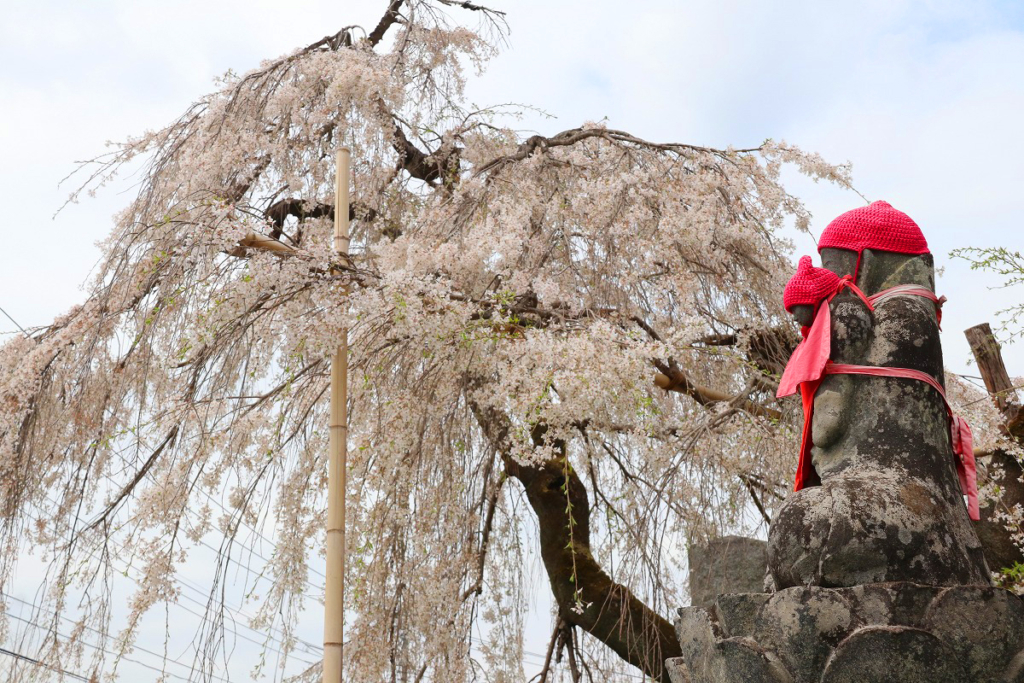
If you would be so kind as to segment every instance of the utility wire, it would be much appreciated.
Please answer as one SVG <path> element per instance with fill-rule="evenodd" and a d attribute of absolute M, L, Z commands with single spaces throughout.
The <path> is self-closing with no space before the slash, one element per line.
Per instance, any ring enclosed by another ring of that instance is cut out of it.
<path fill-rule="evenodd" d="M 289 635 L 280 627 L 270 626 L 270 635 L 248 625 L 245 621 L 254 618 L 243 610 L 241 606 L 235 608 L 223 601 L 219 604 L 225 611 L 245 618 L 242 619 L 231 619 L 231 623 L 284 646 L 287 638 L 291 637 L 304 646 L 308 654 L 318 657 L 322 654 L 323 648 L 294 634 Z M 177 577 L 173 580 L 182 588 L 189 589 L 205 600 L 209 600 L 211 595 L 183 577 Z M 278 654 L 284 654 L 281 650 L 259 642 L 242 634 L 226 625 L 220 625 L 222 629 L 242 639 L 258 645 Z M 221 556 L 229 562 L 233 562 L 241 569 L 273 584 L 271 579 L 259 573 L 254 572 L 236 558 L 228 556 Z M 199 618 L 204 623 L 208 621 L 206 617 L 177 602 L 170 603 Z M 210 605 L 183 593 L 181 597 L 204 609 L 209 609 Z M 142 588 L 142 582 L 127 571 L 135 567 L 127 566 L 121 573 Z M 300 652 L 294 651 L 289 655 L 306 664 L 312 664 L 299 656 Z M 219 554 L 219 550 L 201 540 L 198 543 Z M 29 516 L 36 521 L 45 524 L 41 518 L 30 514 Z M 98 559 L 95 551 L 88 554 L 91 559 Z M 47 496 L 48 501 L 55 506 L 58 504 Z M 280 634 L 280 638 L 272 636 L 275 631 Z M 107 479 L 116 484 L 108 475 Z M 308 584 L 317 587 L 306 579 Z M 230 539 L 237 543 L 236 539 Z"/>
<path fill-rule="evenodd" d="M 7 593 L 1 595 L 5 599 L 12 599 L 31 609 L 33 613 L 37 612 L 41 613 L 50 614 L 76 625 L 76 622 L 71 618 L 40 607 L 34 604 Z M 168 661 L 177 664 L 194 672 L 194 668 L 158 653 L 147 649 L 134 643 L 131 648 L 158 658 L 163 662 Z M 97 634 L 105 641 L 109 640 L 116 641 L 116 637 L 89 626 L 83 625 L 85 629 Z M 215 674 L 209 674 L 212 678 L 225 683 L 230 683 L 230 681 Z M 29 623 L 42 629 L 48 627 L 28 621 Z M 19 617 L 13 617 L 15 618 L 27 621 Z M 103 650 L 111 655 L 108 650 Z"/>
<path fill-rule="evenodd" d="M 191 680 L 167 670 L 158 668 L 140 661 L 131 658 L 125 655 L 116 653 L 86 641 L 82 640 L 82 644 L 93 649 L 141 666 L 150 670 L 158 672 L 163 676 L 171 676 L 187 682 Z M 72 639 L 64 634 L 52 629 L 36 623 L 32 621 L 9 613 L 7 616 L 42 630 L 69 641 Z M 195 669 L 174 660 L 167 659 L 163 661 L 177 663 L 190 669 L 190 673 L 195 673 Z"/>
<path fill-rule="evenodd" d="M 253 526 L 250 525 L 239 519 L 239 524 L 243 527 L 251 531 L 268 544 L 271 548 L 276 550 L 276 546 L 275 542 L 268 538 Z M 205 489 L 198 487 L 197 489 L 208 499 L 220 508 L 224 512 L 230 515 L 231 513 L 223 504 L 208 493 Z M 326 575 L 315 568 L 311 566 L 307 566 L 308 570 L 326 580 Z M 241 546 L 249 552 L 259 558 L 269 563 L 268 560 L 246 546 Z M 317 588 L 320 587 L 307 580 L 310 585 Z M 236 539 L 232 539 L 235 543 L 239 543 Z"/>
<path fill-rule="evenodd" d="M 285 639 L 292 638 L 304 646 L 308 653 L 318 657 L 322 655 L 322 646 L 303 639 L 294 634 L 286 634 L 282 627 L 270 625 L 270 631 L 280 633 L 281 638 L 272 638 L 274 642 L 284 644 Z M 180 576 L 175 579 L 184 588 L 189 589 L 203 598 L 209 600 L 211 594 L 200 586 Z M 250 621 L 254 621 L 255 617 L 246 611 L 240 606 L 235 606 L 222 599 L 219 604 L 228 612 L 244 618 Z M 263 632 L 252 628 L 242 620 L 234 622 L 263 636 Z M 209 602 L 205 607 L 209 608 Z M 278 654 L 282 654 L 279 649 Z"/>
<path fill-rule="evenodd" d="M 237 545 L 243 552 L 254 556 L 269 565 L 271 561 L 258 552 L 251 546 L 247 546 L 233 536 L 223 536 L 230 544 Z M 232 517 L 233 513 L 201 487 L 195 488 L 223 512 Z M 276 544 L 261 533 L 258 529 L 239 520 L 240 526 L 250 530 L 269 545 L 276 552 Z M 220 555 L 222 551 L 199 539 L 198 543 Z M 326 575 L 314 567 L 307 565 L 307 570 L 318 575 L 326 581 Z M 107 473 L 104 478 L 120 489 L 123 486 Z M 304 580 L 307 585 L 318 591 L 323 587 L 314 583 L 307 577 Z M 233 561 L 240 567 L 249 572 L 247 567 L 238 560 L 229 556 L 225 556 L 228 561 Z M 264 579 L 272 584 L 274 582 L 268 577 L 258 574 L 257 579 Z M 156 481 L 156 475 L 147 471 L 147 476 Z"/>
<path fill-rule="evenodd" d="M 264 643 L 252 638 L 222 623 L 219 628 L 228 633 L 274 653 L 283 654 L 282 650 L 269 645 L 268 642 L 278 643 L 284 646 L 283 640 L 262 632 L 248 625 L 244 619 L 232 620 L 232 624 L 245 629 L 265 638 Z M 210 618 L 193 610 L 177 601 L 165 603 L 171 606 L 176 607 L 196 617 L 204 624 L 210 622 Z M 140 571 L 130 565 L 121 570 L 111 563 L 112 567 L 139 587 L 143 587 L 141 579 L 135 577 L 131 570 Z M 200 601 L 183 592 L 180 597 L 204 609 L 209 609 L 209 604 Z M 320 654 L 314 650 L 319 647 L 302 639 L 296 638 L 305 645 L 309 655 L 316 656 Z M 315 664 L 298 655 L 303 654 L 294 650 L 287 655 L 306 665 Z M 204 593 L 193 587 L 183 584 L 177 578 L 174 582 L 182 588 L 188 588 L 208 599 L 209 595 Z M 221 605 L 226 612 L 231 613 L 235 611 L 226 605 Z M 42 522 L 41 518 L 30 515 L 30 517 L 38 522 Z M 89 554 L 90 558 L 97 559 L 95 551 Z M 159 657 L 163 660 L 167 658 L 155 653 L 148 653 Z"/>
<path fill-rule="evenodd" d="M 237 637 L 275 653 L 284 654 L 280 649 L 269 646 L 268 642 L 283 642 L 275 638 L 265 634 L 240 620 L 233 622 L 239 626 L 262 636 L 266 636 L 267 642 L 262 642 L 247 636 L 222 624 L 221 628 Z M 176 605 L 187 612 L 197 617 L 202 621 L 209 621 L 208 617 L 198 613 L 179 603 L 167 603 Z M 181 597 L 205 609 L 210 607 L 184 593 L 180 593 Z M 294 650 L 287 655 L 294 658 L 301 663 L 309 665 L 314 664 L 299 656 Z M 132 580 L 141 586 L 139 580 L 129 576 Z M 225 606 L 226 611 L 231 610 Z M 315 651 L 309 653 L 315 655 Z"/>
<path fill-rule="evenodd" d="M 240 520 L 240 524 L 255 533 L 258 537 L 269 544 L 272 548 L 276 548 L 275 543 L 262 534 L 260 531 Z M 12 322 L 27 338 L 31 335 L 9 314 L 0 306 L 0 312 Z M 228 514 L 230 512 L 218 501 L 202 488 L 197 489 L 223 511 Z M 249 552 L 265 562 L 270 562 L 266 558 L 256 552 L 251 548 L 244 548 Z M 314 567 L 306 567 L 309 571 L 320 576 L 322 578 L 326 579 L 326 575 L 318 570 Z M 316 588 L 320 587 L 307 580 L 310 586 Z M 237 543 L 241 546 L 241 543 L 232 538 L 232 542 Z"/>
<path fill-rule="evenodd" d="M 0 647 L 0 653 L 20 660 L 29 662 L 36 665 L 61 674 L 84 682 L 89 683 L 89 679 L 79 674 L 59 668 L 55 666 L 46 664 L 38 660 L 16 652 Z"/>
<path fill-rule="evenodd" d="M 27 337 L 29 337 L 29 335 L 21 325 L 0 306 L 0 311 L 5 316 L 13 323 L 17 326 L 20 331 Z"/>

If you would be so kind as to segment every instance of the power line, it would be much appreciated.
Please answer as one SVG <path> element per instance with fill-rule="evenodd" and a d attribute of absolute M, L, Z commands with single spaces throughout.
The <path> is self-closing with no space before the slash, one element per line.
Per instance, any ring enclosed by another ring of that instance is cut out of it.
<path fill-rule="evenodd" d="M 222 623 L 219 628 L 226 632 L 267 650 L 279 654 L 286 654 L 280 649 L 270 646 L 268 642 L 280 643 L 284 648 L 285 644 L 283 640 L 264 633 L 246 624 L 244 619 L 232 620 L 233 623 L 258 635 L 266 637 L 266 641 L 261 642 L 245 635 L 233 629 Z M 204 624 L 210 621 L 208 617 L 193 610 L 177 601 L 173 602 L 167 601 L 167 605 L 177 607 L 196 617 Z M 143 587 L 141 580 L 135 577 L 129 570 L 140 571 L 129 564 L 124 570 L 118 570 L 121 574 L 137 585 Z M 297 637 L 293 636 L 306 647 L 307 653 L 314 656 L 320 654 L 314 649 L 320 648 L 316 645 Z M 314 664 L 300 656 L 298 651 L 293 650 L 285 656 L 290 657 L 307 666 Z M 207 610 L 209 606 L 183 592 L 179 596 Z M 183 583 L 178 578 L 173 581 L 183 588 L 188 588 L 205 598 L 210 598 L 198 589 Z M 222 603 L 221 605 L 226 612 L 231 613 L 236 611 Z M 87 554 L 92 559 L 96 559 L 96 550 Z M 149 654 L 166 659 L 163 655 L 150 652 Z M 30 515 L 35 521 L 42 522 L 41 518 Z M 138 646 L 139 651 L 144 649 Z M 37 609 L 33 603 L 32 608 Z M 286 635 L 281 630 L 282 636 Z M 111 563 L 111 567 L 117 568 Z"/>
<path fill-rule="evenodd" d="M 0 311 L 5 316 L 13 323 L 17 326 L 26 337 L 30 336 L 21 325 L 0 306 Z"/>
<path fill-rule="evenodd" d="M 243 544 L 235 538 L 226 535 L 222 537 L 232 544 L 238 545 L 243 554 L 247 553 L 261 560 L 267 565 L 271 564 L 270 560 L 266 558 L 252 548 Z M 205 541 L 201 539 L 197 543 L 214 552 L 219 556 L 230 562 L 234 562 L 241 568 L 251 572 L 247 566 L 242 564 L 239 560 L 228 555 L 224 555 L 220 549 L 214 547 Z M 307 577 L 303 579 L 307 585 L 318 591 L 322 588 L 315 584 Z M 272 584 L 274 583 L 272 579 L 263 575 L 262 573 L 258 573 L 256 578 L 265 580 Z M 307 568 L 314 572 L 313 568 L 307 565 Z M 252 530 L 258 534 L 259 532 Z"/>
<path fill-rule="evenodd" d="M 81 639 L 82 644 L 93 649 L 113 656 L 138 665 L 166 676 L 172 676 L 189 683 L 189 679 L 174 673 L 165 669 L 161 669 L 137 660 L 131 658 L 125 655 L 116 653 Z M 11 614 L 7 616 L 57 636 L 69 641 L 71 638 L 55 629 L 51 629 L 27 619 Z M 173 662 L 190 669 L 190 672 L 195 672 L 194 667 L 190 667 L 174 660 L 163 660 Z"/>
<path fill-rule="evenodd" d="M 222 624 L 221 628 L 237 637 L 275 653 L 284 654 L 280 649 L 269 646 L 266 642 L 261 642 L 245 635 L 235 630 L 228 628 Z M 176 605 L 187 612 L 197 617 L 202 621 L 208 621 L 207 617 L 196 612 L 178 603 L 167 603 Z M 181 592 L 181 597 L 203 608 L 207 608 L 209 606 Z M 241 627 L 260 635 L 266 635 L 240 620 L 236 622 Z M 310 665 L 314 663 L 299 657 L 297 651 L 292 651 L 288 656 L 293 657 L 304 664 Z M 268 635 L 266 641 L 284 643 L 278 639 Z M 128 575 L 136 583 L 141 586 L 138 580 Z M 225 610 L 231 611 L 225 604 L 224 606 Z M 314 651 L 308 654 L 316 654 Z"/>
<path fill-rule="evenodd" d="M 265 536 L 253 526 L 247 524 L 243 521 L 239 520 L 240 524 L 254 533 L 262 540 L 269 544 L 272 548 L 276 549 L 276 544 Z M 200 487 L 198 490 L 208 499 L 220 508 L 225 513 L 231 514 L 223 504 L 215 499 L 206 491 Z M 0 306 L 0 312 L 10 320 L 27 337 L 31 335 L 8 313 Z M 244 546 L 233 537 L 229 539 L 234 543 L 236 543 L 263 561 L 269 563 L 269 560 L 253 550 Z M 307 566 L 308 571 L 318 575 L 326 580 L 326 575 L 315 568 L 311 566 Z M 306 582 L 312 587 L 318 589 L 320 587 L 307 580 Z"/>
<path fill-rule="evenodd" d="M 6 599 L 12 599 L 23 605 L 28 607 L 34 612 L 38 612 L 50 614 L 76 625 L 75 621 L 69 617 L 62 615 L 55 611 L 44 609 L 33 603 L 28 602 L 8 593 L 3 593 L 2 597 Z M 158 657 L 162 662 L 169 661 L 194 672 L 194 668 L 160 654 L 147 649 L 135 643 L 132 648 L 155 657 Z M 117 639 L 113 636 L 90 626 L 82 624 L 85 629 L 99 635 L 104 641 Z M 24 621 L 41 629 L 46 627 L 16 616 L 14 618 Z M 210 674 L 210 677 L 225 683 L 230 683 L 228 679 L 223 678 L 214 674 Z M 110 654 L 114 654 L 106 650 L 102 650 Z M 53 632 L 57 633 L 55 629 Z"/>
<path fill-rule="evenodd" d="M 220 606 L 229 612 L 233 612 L 245 618 L 232 622 L 261 636 L 267 636 L 269 641 L 279 643 L 284 647 L 286 638 L 291 637 L 301 644 L 308 654 L 320 657 L 323 647 L 293 634 L 289 636 L 281 627 L 269 626 L 270 633 L 277 631 L 283 638 L 276 638 L 251 627 L 244 620 L 253 618 L 239 607 L 233 608 L 222 601 Z M 220 550 L 201 539 L 197 542 L 228 562 L 233 562 L 248 574 L 255 574 L 256 578 L 264 580 L 273 585 L 273 580 L 261 573 L 254 572 L 237 558 L 223 554 Z M 237 637 L 281 655 L 284 651 L 259 642 L 223 625 L 221 628 Z M 224 536 L 226 540 L 262 560 L 269 565 L 270 561 L 251 548 L 244 545 L 233 536 Z M 211 597 L 180 576 L 174 580 L 183 588 L 187 588 L 204 598 Z M 222 504 L 201 488 L 199 490 L 225 513 L 230 513 Z M 207 618 L 178 603 L 169 603 L 177 606 L 205 622 Z M 256 528 L 242 524 L 276 549 L 275 543 L 263 536 Z M 205 609 L 210 606 L 182 593 L 182 597 Z M 289 655 L 304 664 L 312 664 L 301 657 L 294 649 Z M 122 573 L 141 587 L 139 580 L 130 575 L 126 570 Z M 305 577 L 305 583 L 316 590 L 321 588 Z M 117 483 L 110 475 L 105 475 L 106 479 L 117 486 Z M 322 576 L 326 581 L 326 576 L 307 565 L 307 568 Z M 58 504 L 47 496 L 52 504 Z M 95 553 L 90 553 L 90 557 L 95 558 Z M 42 521 L 36 516 L 36 521 Z"/>
<path fill-rule="evenodd" d="M 322 646 L 310 642 L 293 634 L 289 635 L 282 627 L 271 625 L 267 628 L 272 632 L 278 632 L 282 637 L 271 639 L 275 642 L 280 642 L 283 646 L 286 638 L 292 638 L 304 646 L 308 653 L 317 656 L 322 655 Z M 200 586 L 180 576 L 175 579 L 182 587 L 190 590 L 204 598 L 209 599 L 210 595 Z M 227 611 L 251 621 L 255 620 L 254 616 L 246 612 L 241 605 L 236 607 L 227 603 L 227 601 L 222 599 L 219 604 Z M 241 626 L 254 632 L 263 635 L 261 631 L 253 628 L 244 622 L 240 621 Z M 274 650 L 280 654 L 284 654 L 279 650 Z M 228 630 L 234 634 L 238 632 Z M 301 658 L 296 657 L 302 662 Z"/>
<path fill-rule="evenodd" d="M 243 551 L 258 558 L 269 565 L 271 561 L 259 553 L 251 546 L 246 546 L 233 536 L 224 535 L 224 538 L 232 544 L 239 546 Z M 196 487 L 198 491 L 223 512 L 231 517 L 235 514 L 201 487 Z M 276 544 L 265 536 L 256 528 L 239 519 L 239 525 L 251 531 L 276 551 Z M 318 575 L 326 581 L 326 575 L 308 564 L 306 570 Z M 220 555 L 221 551 L 202 540 L 197 542 Z M 316 590 L 320 590 L 321 586 L 314 584 L 307 576 L 304 580 L 307 585 Z M 104 474 L 105 479 L 120 488 L 121 486 L 110 474 Z M 241 562 L 228 556 L 224 556 L 230 561 L 234 561 L 240 568 L 247 569 Z M 258 573 L 257 577 L 273 583 L 270 579 Z M 156 480 L 156 475 L 147 471 L 146 476 Z"/>
<path fill-rule="evenodd" d="M 253 532 L 261 539 L 267 543 L 272 549 L 276 550 L 276 544 L 265 536 L 257 529 L 241 520 L 239 520 L 239 524 Z M 217 506 L 224 512 L 230 515 L 231 513 L 222 503 L 214 498 L 204 489 L 199 486 L 198 490 Z M 311 566 L 306 566 L 309 571 L 326 579 L 326 575 L 315 568 Z M 269 563 L 269 561 L 254 551 L 243 546 L 247 550 L 261 559 Z M 307 578 L 307 583 L 316 588 L 320 588 L 310 582 Z M 232 537 L 232 541 L 238 543 L 238 541 Z"/>
<path fill-rule="evenodd" d="M 153 666 L 84 641 L 81 641 L 87 646 L 152 670 L 167 674 L 183 680 L 191 680 L 164 669 L 158 669 Z M 196 671 L 195 667 L 183 663 L 135 644 L 133 648 L 149 655 L 159 658 L 162 663 L 170 662 L 187 669 L 192 673 Z M 34 604 L 5 593 L 2 597 L 11 598 L 35 611 L 40 611 L 53 614 L 61 619 L 75 623 L 73 619 L 41 608 Z M 255 640 L 225 626 L 221 626 L 225 631 L 273 652 L 283 654 L 280 650 Z M 176 606 L 206 622 L 206 617 L 179 603 L 167 602 L 171 606 Z M 25 618 L 8 613 L 7 616 L 40 629 L 47 628 Z M 101 632 L 94 628 L 86 626 L 86 629 L 96 633 L 106 640 L 114 640 L 113 636 Z M 228 683 L 230 680 L 212 673 L 204 674 L 207 678 Z M 314 664 L 298 656 L 292 652 L 289 656 L 308 666 Z M 137 579 L 125 570 L 124 575 L 137 584 L 141 585 Z M 68 637 L 54 629 L 45 629 L 68 640 Z M 255 629 L 239 623 L 243 627 L 258 633 Z M 183 593 L 182 597 L 197 602 Z M 273 638 L 268 639 L 274 642 L 280 642 Z"/>
<path fill-rule="evenodd" d="M 89 683 L 89 679 L 79 674 L 65 670 L 53 665 L 49 665 L 28 656 L 0 647 L 0 653 L 21 660 L 29 662 L 36 665 L 79 680 Z"/>

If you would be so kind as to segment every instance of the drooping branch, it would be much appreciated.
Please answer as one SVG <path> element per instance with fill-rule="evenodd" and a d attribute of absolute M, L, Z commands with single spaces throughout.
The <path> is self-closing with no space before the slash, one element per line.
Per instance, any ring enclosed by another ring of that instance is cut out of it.
<path fill-rule="evenodd" d="M 531 136 L 521 143 L 514 154 L 498 157 L 484 164 L 476 171 L 476 175 L 482 175 L 492 170 L 514 162 L 525 160 L 538 149 L 572 145 L 588 138 L 597 137 L 603 137 L 607 131 L 600 129 L 571 129 L 550 137 L 538 135 Z"/>
<path fill-rule="evenodd" d="M 476 578 L 473 583 L 462 595 L 463 602 L 473 595 L 478 595 L 482 592 L 485 567 L 490 537 L 493 529 L 494 517 L 505 480 L 505 476 L 501 476 L 488 497 L 483 529 L 481 536 L 479 552 L 476 567 Z"/>
<path fill-rule="evenodd" d="M 168 445 L 173 443 L 179 431 L 179 426 L 175 425 L 167 434 L 160 444 L 154 450 L 136 473 L 132 480 L 124 486 L 116 497 L 96 519 L 90 523 L 87 529 L 92 529 L 107 521 L 110 516 L 135 489 L 146 475 Z"/>
<path fill-rule="evenodd" d="M 437 0 L 442 4 L 450 6 L 454 6 L 475 11 L 480 11 L 500 16 L 505 16 L 505 12 L 493 9 L 472 3 L 467 0 Z"/>
<path fill-rule="evenodd" d="M 507 473 L 521 483 L 538 522 L 541 555 L 562 620 L 585 630 L 610 648 L 620 657 L 656 680 L 668 682 L 664 659 L 680 655 L 680 649 L 672 624 L 645 604 L 627 587 L 614 581 L 595 559 L 590 546 L 590 505 L 586 488 L 567 458 L 564 441 L 552 441 L 557 456 L 538 465 L 523 465 L 512 458 L 509 437 L 511 426 L 507 416 L 493 409 L 483 408 L 470 398 L 470 404 L 479 424 L 492 446 L 501 454 Z M 542 424 L 533 430 L 534 443 L 544 445 L 546 428 Z"/>

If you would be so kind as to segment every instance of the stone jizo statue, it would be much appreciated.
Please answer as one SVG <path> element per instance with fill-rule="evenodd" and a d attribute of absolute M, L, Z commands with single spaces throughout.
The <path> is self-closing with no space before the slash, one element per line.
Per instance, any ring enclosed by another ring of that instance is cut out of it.
<path fill-rule="evenodd" d="M 819 339 L 820 374 L 801 384 L 808 416 L 797 479 L 798 492 L 788 498 L 774 520 L 769 537 L 769 569 L 777 589 L 797 585 L 844 586 L 887 581 L 911 581 L 939 585 L 989 584 L 989 572 L 962 496 L 970 496 L 976 517 L 973 454 L 960 452 L 970 433 L 949 410 L 942 393 L 943 367 L 939 330 L 941 300 L 935 298 L 933 261 L 921 230 L 908 216 L 882 201 L 841 215 L 823 233 L 819 247 L 824 268 L 816 269 L 805 259 L 787 289 L 786 306 L 810 330 L 803 348 Z M 915 377 L 830 373 L 845 366 L 859 366 L 860 372 L 912 370 Z M 795 353 L 779 391 L 786 392 L 795 365 L 805 347 Z"/>
<path fill-rule="evenodd" d="M 971 518 L 977 519 L 978 506 L 970 430 L 945 403 L 939 327 L 943 299 L 935 296 L 933 262 L 921 230 L 908 216 L 882 201 L 842 214 L 826 228 L 819 243 L 822 267 L 817 269 L 806 256 L 786 290 L 784 305 L 804 327 L 805 338 L 793 356 L 780 383 L 780 396 L 800 391 L 806 417 L 794 491 L 776 512 L 768 535 L 766 592 L 707 595 L 700 605 L 680 609 L 676 625 L 682 655 L 666 662 L 672 683 L 1024 683 L 1024 602 L 1010 592 L 993 586 Z"/>

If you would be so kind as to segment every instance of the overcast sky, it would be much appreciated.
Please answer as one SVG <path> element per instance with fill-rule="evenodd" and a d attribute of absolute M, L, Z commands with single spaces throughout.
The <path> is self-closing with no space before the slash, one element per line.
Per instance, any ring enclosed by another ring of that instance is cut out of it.
<path fill-rule="evenodd" d="M 944 273 L 939 292 L 947 296 L 944 344 L 950 369 L 967 372 L 969 355 L 961 330 L 976 323 L 996 320 L 996 311 L 1021 298 L 1021 291 L 990 291 L 999 282 L 947 257 L 952 247 L 1024 244 L 1018 220 L 1024 161 L 1024 3 L 944 1 L 646 1 L 637 2 L 505 0 L 494 4 L 508 12 L 511 45 L 470 89 L 476 103 L 518 102 L 536 105 L 557 118 L 525 121 L 545 134 L 600 118 L 648 139 L 715 145 L 753 146 L 767 138 L 784 139 L 836 161 L 853 161 L 856 185 L 869 199 L 886 199 L 918 220 Z M 41 325 L 83 297 L 79 288 L 99 255 L 94 243 L 108 233 L 112 213 L 130 200 L 128 182 L 51 218 L 72 187 L 56 187 L 77 161 L 104 151 L 104 143 L 165 124 L 212 87 L 212 79 L 229 68 L 239 72 L 352 23 L 373 26 L 384 0 L 339 3 L 299 0 L 284 5 L 270 1 L 58 2 L 7 0 L 0 30 L 0 158 L 6 222 L 0 260 L 0 305 L 24 325 Z M 861 203 L 856 195 L 794 179 L 791 184 L 813 211 L 815 234 L 836 214 Z M 1024 376 L 1024 354 L 1012 346 L 1006 351 L 1011 373 Z M 0 332 L 14 329 L 2 319 Z"/>
<path fill-rule="evenodd" d="M 606 116 L 609 124 L 650 140 L 753 147 L 767 138 L 784 139 L 838 162 L 852 161 L 856 186 L 870 199 L 886 199 L 919 222 L 944 273 L 938 291 L 950 298 L 944 313 L 946 362 L 953 371 L 970 372 L 963 329 L 996 318 L 996 311 L 1020 300 L 1024 291 L 990 289 L 999 281 L 947 258 L 951 249 L 964 246 L 1024 247 L 1020 219 L 1024 162 L 1024 2 L 760 0 L 653 1 L 497 0 L 492 5 L 508 12 L 510 46 L 470 88 L 476 104 L 531 103 L 556 117 L 524 122 L 547 134 Z M 52 218 L 72 187 L 56 187 L 77 161 L 103 152 L 105 142 L 166 124 L 211 87 L 213 78 L 230 68 L 238 72 L 356 22 L 370 29 L 383 11 L 384 0 L 349 2 L 243 0 L 73 2 L 5 0 L 0 37 L 0 170 L 5 222 L 0 256 L 0 305 L 24 326 L 42 325 L 84 297 L 80 288 L 100 254 L 94 244 L 109 232 L 111 215 L 131 199 L 131 183 L 123 183 Z M 793 178 L 791 186 L 813 211 L 815 236 L 838 213 L 862 204 L 857 195 Z M 1011 374 L 1024 375 L 1024 354 L 1020 344 L 1005 349 Z M 813 253 L 810 239 L 801 240 L 802 252 Z M 0 333 L 14 328 L 0 317 Z"/>

